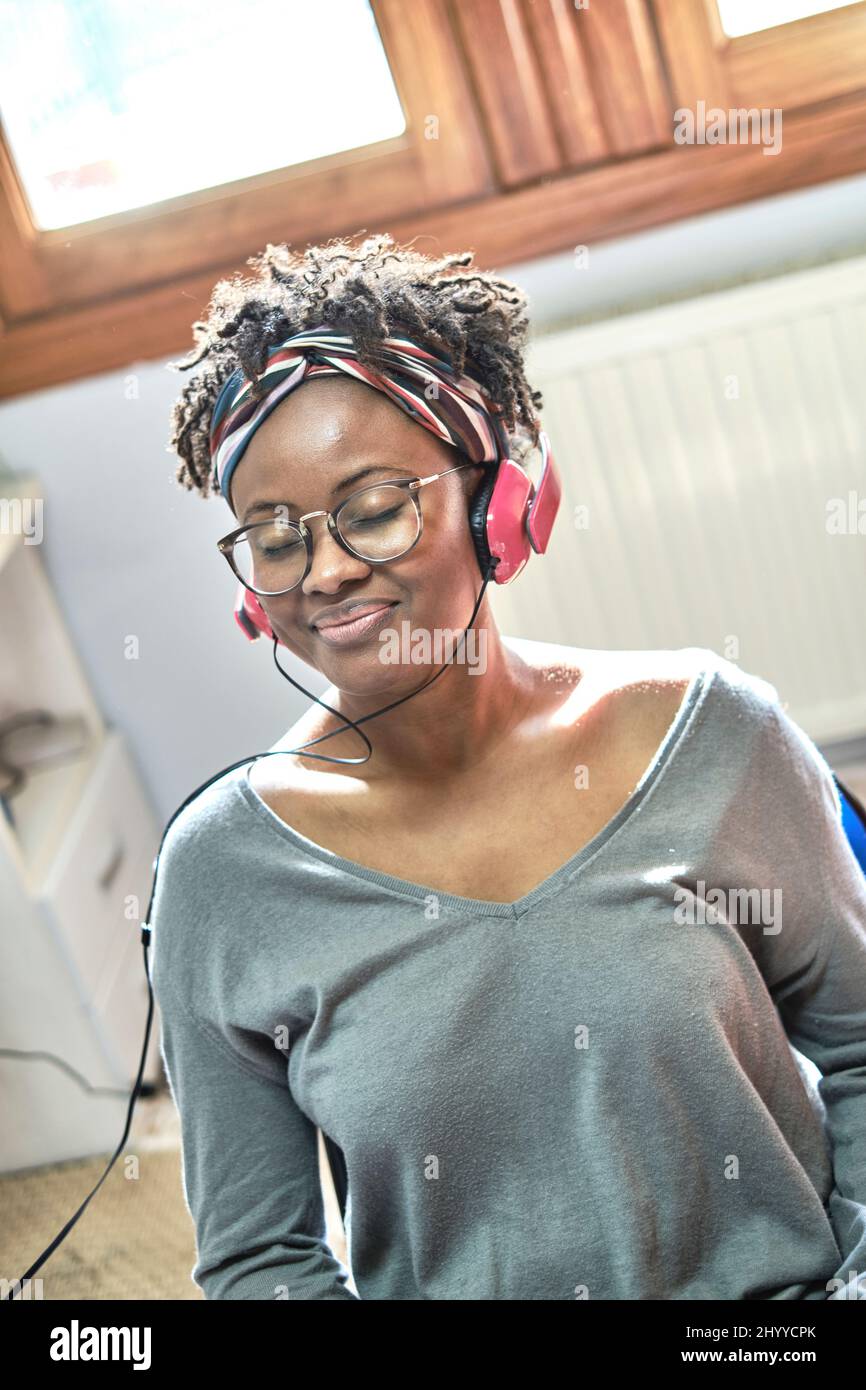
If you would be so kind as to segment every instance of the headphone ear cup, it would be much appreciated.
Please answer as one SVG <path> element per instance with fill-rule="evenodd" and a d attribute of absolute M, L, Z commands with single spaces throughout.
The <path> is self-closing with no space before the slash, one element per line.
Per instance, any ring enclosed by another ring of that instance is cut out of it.
<path fill-rule="evenodd" d="M 486 573 L 492 557 L 487 538 L 487 516 L 498 473 L 498 466 L 486 470 L 470 501 L 469 510 L 469 525 L 482 575 Z"/>
<path fill-rule="evenodd" d="M 533 485 L 526 470 L 517 462 L 507 457 L 500 459 L 498 464 L 479 486 L 473 497 L 470 509 L 470 525 L 482 573 L 486 573 L 491 561 L 496 561 L 492 580 L 497 584 L 507 584 L 519 575 L 529 560 L 532 549 L 525 523 L 533 494 Z"/>
<path fill-rule="evenodd" d="M 262 634 L 273 641 L 274 635 L 266 615 L 256 595 L 239 584 L 237 590 L 234 610 L 236 622 L 249 640 L 255 640 Z"/>

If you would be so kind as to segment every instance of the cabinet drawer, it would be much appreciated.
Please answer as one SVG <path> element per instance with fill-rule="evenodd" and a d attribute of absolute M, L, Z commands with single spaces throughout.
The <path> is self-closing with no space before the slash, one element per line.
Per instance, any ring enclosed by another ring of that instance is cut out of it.
<path fill-rule="evenodd" d="M 147 908 L 153 858 L 158 844 L 158 829 L 120 735 L 112 731 L 106 739 L 80 802 L 68 826 L 60 850 L 45 882 L 44 903 L 47 914 L 82 982 L 88 1005 L 100 1014 L 116 989 L 131 936 L 140 944 L 140 922 Z"/>

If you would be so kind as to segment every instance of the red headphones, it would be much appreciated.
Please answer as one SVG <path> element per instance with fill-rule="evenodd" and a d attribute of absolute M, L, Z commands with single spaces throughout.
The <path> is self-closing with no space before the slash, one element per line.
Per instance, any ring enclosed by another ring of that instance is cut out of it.
<path fill-rule="evenodd" d="M 541 429 L 539 439 L 542 456 L 542 471 L 537 487 L 533 484 L 525 468 L 510 458 L 501 459 L 498 466 L 486 472 L 470 502 L 469 523 L 481 572 L 486 575 L 491 559 L 499 559 L 492 576 L 496 584 L 507 584 L 521 573 L 532 553 L 545 553 L 561 499 L 561 480 L 546 433 Z M 237 623 L 251 641 L 263 634 L 272 641 L 275 636 L 258 597 L 243 585 L 239 583 L 234 610 Z"/>

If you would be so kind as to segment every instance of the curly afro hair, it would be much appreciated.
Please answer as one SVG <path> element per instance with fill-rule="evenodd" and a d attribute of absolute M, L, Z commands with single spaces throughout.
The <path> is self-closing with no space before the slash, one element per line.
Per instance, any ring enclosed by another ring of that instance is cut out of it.
<path fill-rule="evenodd" d="M 377 368 L 377 345 L 386 337 L 402 331 L 433 350 L 447 350 L 457 371 L 473 375 L 503 410 L 503 421 L 515 443 L 513 456 L 519 459 L 538 442 L 538 415 L 543 397 L 525 381 L 523 356 L 528 330 L 525 293 L 516 285 L 487 273 L 466 270 L 474 257 L 471 251 L 431 258 L 382 234 L 366 238 L 359 246 L 340 238 L 300 251 L 269 243 L 264 252 L 247 260 L 256 274 L 219 280 L 213 290 L 205 319 L 192 324 L 196 345 L 186 359 L 168 364 L 181 372 L 205 362 L 205 366 L 187 383 L 172 410 L 169 450 L 180 458 L 176 482 L 206 498 L 214 491 L 208 439 L 209 420 L 222 385 L 238 366 L 253 383 L 256 399 L 266 391 L 259 377 L 266 364 L 267 348 L 300 330 L 324 322 L 352 337 L 360 361 Z"/>

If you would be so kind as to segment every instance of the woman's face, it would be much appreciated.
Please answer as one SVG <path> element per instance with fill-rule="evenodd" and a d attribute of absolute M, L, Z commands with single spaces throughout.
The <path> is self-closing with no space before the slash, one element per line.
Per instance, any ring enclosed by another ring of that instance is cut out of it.
<path fill-rule="evenodd" d="M 469 623 L 482 580 L 468 524 L 468 499 L 480 481 L 482 469 L 474 465 L 432 483 L 418 493 L 423 519 L 422 535 L 412 550 L 387 564 L 371 564 L 346 552 L 329 534 L 326 517 L 312 517 L 307 523 L 313 537 L 313 562 L 305 581 L 286 594 L 259 598 L 273 630 L 286 647 L 344 692 L 363 696 L 414 688 L 425 673 L 424 666 L 385 663 L 380 632 L 403 632 L 402 623 L 408 621 L 409 631 L 447 629 L 458 635 Z M 256 432 L 234 474 L 230 491 L 238 525 L 269 519 L 276 506 L 287 507 L 289 520 L 319 509 L 333 510 L 349 494 L 371 483 L 399 477 L 427 476 L 465 463 L 465 456 L 414 422 L 382 393 L 350 378 L 330 377 L 306 382 L 275 408 Z M 340 643 L 329 642 L 314 622 L 321 611 L 352 599 L 394 604 L 388 615 L 369 632 Z"/>

